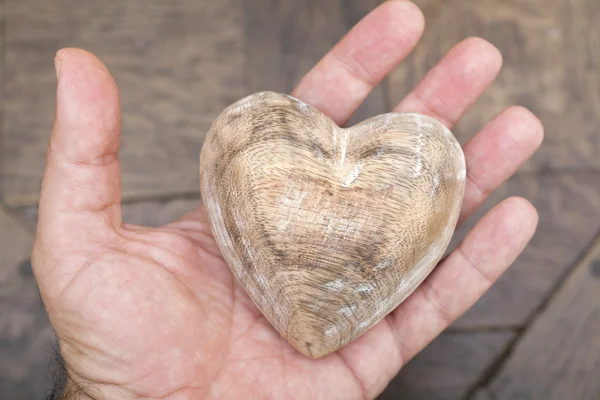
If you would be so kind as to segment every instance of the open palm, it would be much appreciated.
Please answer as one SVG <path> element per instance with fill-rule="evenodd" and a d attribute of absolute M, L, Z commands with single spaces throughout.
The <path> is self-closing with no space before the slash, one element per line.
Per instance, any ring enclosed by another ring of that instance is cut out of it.
<path fill-rule="evenodd" d="M 445 258 L 425 282 L 391 314 L 360 338 L 333 354 L 314 361 L 299 354 L 275 332 L 234 279 L 221 256 L 210 231 L 205 211 L 201 206 L 174 223 L 158 228 L 125 225 L 121 217 L 121 171 L 117 156 L 120 139 L 120 107 L 116 85 L 105 66 L 91 54 L 77 49 L 62 49 L 57 55 L 58 78 L 57 112 L 48 152 L 48 161 L 42 189 L 37 237 L 33 253 L 34 271 L 69 373 L 69 389 L 78 391 L 75 398 L 133 399 L 370 399 L 377 396 L 401 367 L 479 298 L 520 253 L 533 234 L 537 223 L 537 212 L 527 201 L 517 198 L 506 199 L 481 220 L 452 254 Z M 415 46 L 424 28 L 421 12 L 409 1 L 386 2 L 365 18 L 301 80 L 293 95 L 317 107 L 343 126 L 370 92 Z M 492 45 L 480 39 L 468 39 L 456 46 L 393 111 L 418 112 L 434 116 L 451 128 L 498 74 L 502 57 Z M 461 222 L 535 151 L 543 138 L 540 122 L 524 108 L 512 107 L 501 113 L 465 146 L 468 176 Z"/>

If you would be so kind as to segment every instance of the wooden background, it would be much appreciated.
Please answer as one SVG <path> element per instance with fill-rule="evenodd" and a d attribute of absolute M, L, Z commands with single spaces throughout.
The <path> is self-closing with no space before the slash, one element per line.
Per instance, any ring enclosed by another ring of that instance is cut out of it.
<path fill-rule="evenodd" d="M 198 203 L 198 154 L 208 125 L 226 105 L 245 95 L 260 90 L 291 91 L 303 74 L 355 23 L 378 4 L 380 0 L 169 0 L 86 1 L 76 0 L 4 0 L 0 2 L 0 108 L 2 119 L 0 138 L 0 398 L 4 400 L 42 399 L 50 383 L 51 331 L 34 282 L 28 257 L 34 234 L 39 187 L 45 161 L 45 150 L 54 112 L 55 78 L 52 59 L 57 49 L 67 46 L 85 47 L 107 62 L 120 87 L 124 109 L 122 163 L 124 170 L 125 220 L 154 225 L 171 220 Z M 352 122 L 389 110 L 449 48 L 467 36 L 478 35 L 492 42 L 503 52 L 505 64 L 499 78 L 454 131 L 463 143 L 504 107 L 517 103 L 528 107 L 543 120 L 547 137 L 539 153 L 487 202 L 478 216 L 501 199 L 514 194 L 526 197 L 539 208 L 540 226 L 530 246 L 482 300 L 402 370 L 380 399 L 571 400 L 600 400 L 600 163 L 600 74 L 600 2 L 593 0 L 415 0 L 426 16 L 427 27 L 423 40 L 409 59 L 374 91 Z M 473 223 L 474 218 L 456 236 L 457 241 Z"/>

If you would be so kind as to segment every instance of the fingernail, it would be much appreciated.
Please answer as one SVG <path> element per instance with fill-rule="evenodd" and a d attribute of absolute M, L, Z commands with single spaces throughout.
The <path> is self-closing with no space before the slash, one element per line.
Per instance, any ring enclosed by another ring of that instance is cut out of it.
<path fill-rule="evenodd" d="M 56 72 L 57 79 L 59 79 L 60 75 L 61 63 L 63 62 L 56 57 L 55 56 L 54 60 Z"/>

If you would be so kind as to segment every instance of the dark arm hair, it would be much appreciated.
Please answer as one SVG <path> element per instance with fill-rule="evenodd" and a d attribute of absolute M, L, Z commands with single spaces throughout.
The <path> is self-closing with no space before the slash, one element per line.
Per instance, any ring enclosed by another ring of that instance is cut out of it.
<path fill-rule="evenodd" d="M 57 344 L 56 346 L 55 344 L 53 352 L 54 354 L 53 365 L 51 365 L 50 370 L 52 381 L 52 387 L 47 394 L 45 400 L 62 400 L 66 398 L 63 395 L 66 389 L 67 377 L 68 376 L 64 359 Z"/>
<path fill-rule="evenodd" d="M 75 400 L 92 399 L 81 386 L 76 384 L 71 378 L 67 369 L 67 366 L 58 346 L 56 345 L 53 352 L 54 356 L 53 365 L 50 370 L 52 378 L 53 378 L 52 387 L 47 394 L 45 400 Z"/>

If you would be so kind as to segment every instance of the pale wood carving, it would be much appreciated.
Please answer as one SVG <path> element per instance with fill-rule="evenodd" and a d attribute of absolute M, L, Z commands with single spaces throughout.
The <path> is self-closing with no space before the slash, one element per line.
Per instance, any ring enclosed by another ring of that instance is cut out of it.
<path fill-rule="evenodd" d="M 201 194 L 209 213 L 213 232 L 224 257 L 237 279 L 274 328 L 302 354 L 315 358 L 329 354 L 358 337 L 404 301 L 433 269 L 445 252 L 455 228 L 463 199 L 466 173 L 464 156 L 461 147 L 449 130 L 435 119 L 417 114 L 383 114 L 346 129 L 340 128 L 318 110 L 289 96 L 264 91 L 247 97 L 227 108 L 214 122 L 205 140 L 200 159 Z"/>

